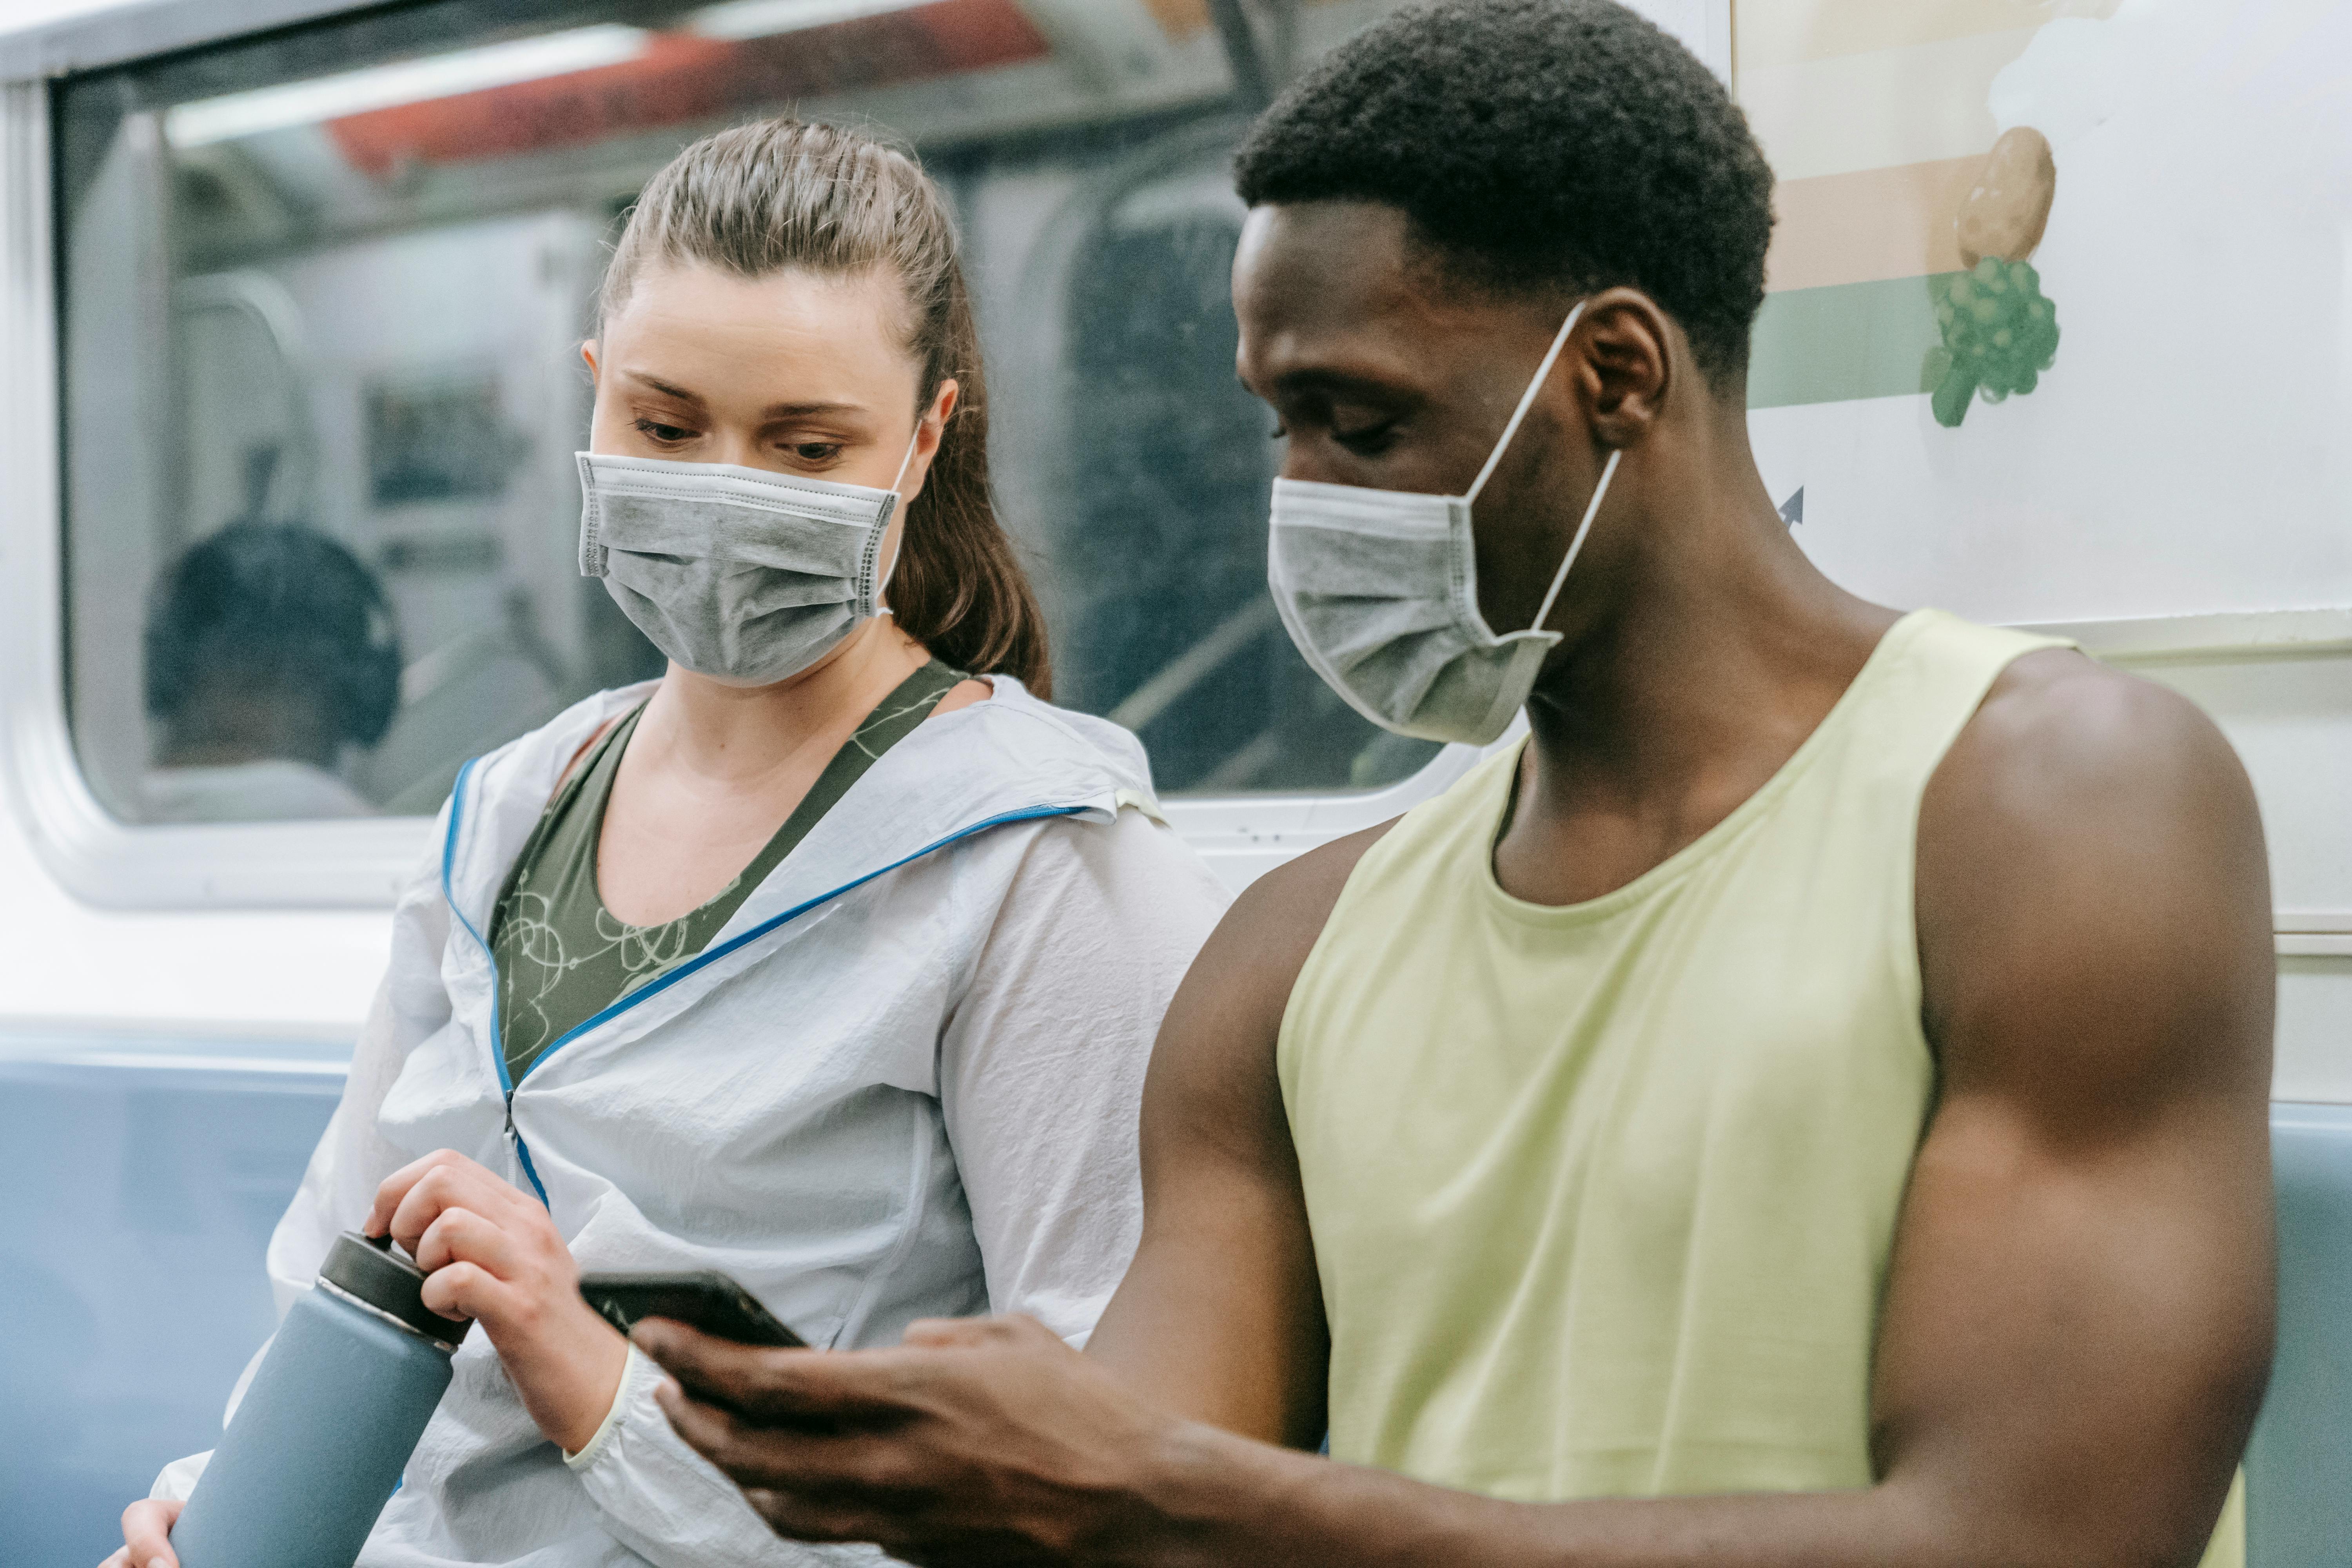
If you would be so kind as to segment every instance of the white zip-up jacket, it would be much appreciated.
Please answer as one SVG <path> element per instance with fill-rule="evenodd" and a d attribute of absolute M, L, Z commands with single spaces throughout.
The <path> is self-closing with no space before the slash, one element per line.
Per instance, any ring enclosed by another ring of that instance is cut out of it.
<path fill-rule="evenodd" d="M 647 689 L 603 693 L 466 768 L 444 810 L 433 861 L 399 900 L 390 969 L 357 1047 L 344 1097 L 268 1251 L 280 1312 L 310 1287 L 336 1234 L 360 1225 L 383 1178 L 423 1153 L 452 1147 L 541 1195 L 583 1270 L 719 1268 L 818 1347 L 889 1344 L 917 1318 L 1022 1310 L 1081 1343 L 1127 1266 L 1140 1226 L 1134 1132 L 1142 1072 L 1161 1012 L 1226 899 L 1199 859 L 1155 819 L 1141 747 L 1124 730 L 1042 703 L 1000 675 L 991 700 L 925 722 L 882 756 L 749 898 L 705 950 L 550 1045 L 518 1084 L 506 1081 L 487 933 L 507 874 L 572 756 Z M 724 1477 L 680 1441 L 651 1399 L 659 1370 L 633 1352 L 611 1415 L 588 1448 L 569 1458 L 534 1427 L 483 1333 L 457 1352 L 454 1381 L 360 1560 L 364 1568 L 787 1564 L 878 1561 L 874 1548 L 810 1547 L 777 1539 Z M 194 1464 L 167 1470 L 157 1495 L 184 1495 Z"/>

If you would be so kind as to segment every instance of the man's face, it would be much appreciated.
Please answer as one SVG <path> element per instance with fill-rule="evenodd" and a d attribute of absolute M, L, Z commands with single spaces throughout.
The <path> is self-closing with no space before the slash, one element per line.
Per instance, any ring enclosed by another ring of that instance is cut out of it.
<path fill-rule="evenodd" d="M 1288 479 L 1432 494 L 1464 494 L 1483 465 L 1559 326 L 1566 305 L 1538 299 L 1503 298 L 1458 287 L 1412 246 L 1403 213 L 1383 205 L 1332 202 L 1257 207 L 1247 217 L 1234 267 L 1234 297 L 1240 330 L 1237 367 L 1242 382 L 1273 407 L 1288 439 L 1280 472 Z M 1562 440 L 1561 418 L 1573 416 L 1565 366 L 1558 369 L 1477 503 L 1475 531 L 1482 613 L 1498 632 L 1528 626 L 1559 561 L 1559 512 L 1588 497 L 1599 472 L 1585 441 Z"/>

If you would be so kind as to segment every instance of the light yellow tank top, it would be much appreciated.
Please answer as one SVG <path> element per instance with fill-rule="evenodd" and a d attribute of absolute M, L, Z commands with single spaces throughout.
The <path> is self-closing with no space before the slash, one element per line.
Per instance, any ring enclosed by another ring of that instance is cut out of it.
<path fill-rule="evenodd" d="M 1280 1031 L 1276 1062 L 1306 1193 L 1331 1338 L 1330 1419 L 1333 1457 L 1519 1500 L 1863 1488 L 1870 1484 L 1867 1400 L 1878 1310 L 1899 1209 L 1934 1093 L 1914 929 L 1915 824 L 1927 781 L 1999 673 L 2021 653 L 2059 645 L 1922 610 L 1892 628 L 1828 717 L 1767 785 L 1702 837 L 1619 890 L 1571 907 L 1530 905 L 1500 889 L 1490 859 L 1518 759 L 1500 754 L 1403 819 L 1359 862 L 1297 981 Z M 2242 1516 L 2234 1498 L 2207 1568 L 2242 1563 Z"/>

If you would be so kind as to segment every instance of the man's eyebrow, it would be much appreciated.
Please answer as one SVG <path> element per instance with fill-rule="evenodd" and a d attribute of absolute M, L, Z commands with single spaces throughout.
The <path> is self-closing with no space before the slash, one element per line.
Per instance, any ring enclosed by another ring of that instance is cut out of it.
<path fill-rule="evenodd" d="M 1400 390 L 1394 384 L 1371 375 L 1352 373 L 1328 365 L 1308 364 L 1281 372 L 1272 378 L 1272 390 L 1279 395 L 1291 395 L 1319 394 L 1343 395 L 1393 395 Z"/>

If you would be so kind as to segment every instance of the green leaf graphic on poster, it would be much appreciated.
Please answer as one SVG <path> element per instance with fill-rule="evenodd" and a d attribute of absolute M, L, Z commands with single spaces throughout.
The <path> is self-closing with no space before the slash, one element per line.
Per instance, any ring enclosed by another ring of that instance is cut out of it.
<path fill-rule="evenodd" d="M 2059 337 L 2054 304 L 2042 293 L 2039 275 L 2029 262 L 1986 256 L 1972 269 L 1944 281 L 1935 310 L 1944 342 L 1928 355 L 1927 376 L 1936 384 L 1930 403 L 1937 421 L 1950 428 L 1962 424 L 1972 396 L 1993 404 L 2034 391 L 2041 374 L 2052 368 Z"/>

